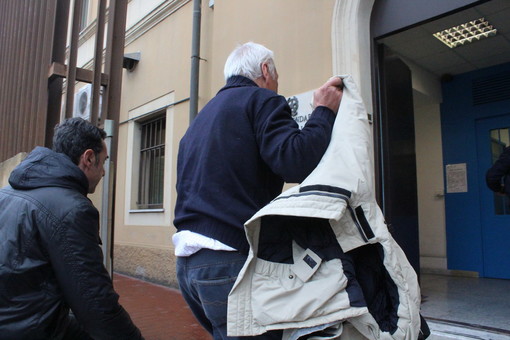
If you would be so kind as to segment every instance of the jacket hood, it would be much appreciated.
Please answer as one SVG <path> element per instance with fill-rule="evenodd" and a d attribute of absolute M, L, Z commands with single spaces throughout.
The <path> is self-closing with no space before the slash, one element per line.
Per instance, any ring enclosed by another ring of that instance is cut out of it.
<path fill-rule="evenodd" d="M 88 192 L 88 179 L 80 168 L 72 162 L 70 158 L 64 154 L 55 152 L 47 148 L 41 147 L 36 147 L 27 157 L 24 161 L 19 164 L 12 172 L 9 178 L 9 184 L 14 188 L 20 190 L 27 190 L 45 187 L 61 187 L 76 190 L 86 196 Z"/>

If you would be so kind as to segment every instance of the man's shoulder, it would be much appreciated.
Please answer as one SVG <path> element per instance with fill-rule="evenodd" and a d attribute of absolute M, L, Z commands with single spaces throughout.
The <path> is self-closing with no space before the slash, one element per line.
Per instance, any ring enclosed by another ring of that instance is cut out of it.
<path fill-rule="evenodd" d="M 87 209 L 97 210 L 88 198 L 76 190 L 70 188 L 58 187 L 42 187 L 29 190 L 17 190 L 7 186 L 0 191 L 0 197 L 17 202 L 19 204 L 24 204 L 31 209 L 37 210 L 46 215 L 51 215 L 56 218 L 59 218 L 66 215 L 73 210 L 89 210 Z"/>
<path fill-rule="evenodd" d="M 215 105 L 223 105 L 234 106 L 239 105 L 243 107 L 252 107 L 255 111 L 259 111 L 270 106 L 276 106 L 276 107 L 287 104 L 287 100 L 282 96 L 271 90 L 258 87 L 242 87 L 238 88 L 233 88 L 220 94 L 213 99 L 216 101 Z"/>
<path fill-rule="evenodd" d="M 279 97 L 284 98 L 284 97 L 273 91 L 268 89 L 256 86 L 250 86 L 246 87 L 234 87 L 229 90 L 243 92 L 251 94 L 254 96 L 265 97 L 269 98 L 272 97 Z"/>
<path fill-rule="evenodd" d="M 226 85 L 218 92 L 218 95 L 223 96 L 237 96 L 241 93 L 246 96 L 247 95 L 252 97 L 262 97 L 267 98 L 274 97 L 278 97 L 285 98 L 271 90 L 257 86 L 255 83 L 247 78 L 240 76 L 236 76 L 231 78 L 230 78 Z"/>

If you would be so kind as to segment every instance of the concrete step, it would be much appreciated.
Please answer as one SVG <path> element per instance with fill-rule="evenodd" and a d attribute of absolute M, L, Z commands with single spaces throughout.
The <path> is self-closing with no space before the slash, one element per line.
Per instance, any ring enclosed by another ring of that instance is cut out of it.
<path fill-rule="evenodd" d="M 486 328 L 475 325 L 471 325 L 451 322 L 438 320 L 433 320 L 427 319 L 427 322 L 431 331 L 431 334 L 428 340 L 470 340 L 474 339 L 483 340 L 510 340 L 510 332 L 505 330 L 491 329 Z"/>

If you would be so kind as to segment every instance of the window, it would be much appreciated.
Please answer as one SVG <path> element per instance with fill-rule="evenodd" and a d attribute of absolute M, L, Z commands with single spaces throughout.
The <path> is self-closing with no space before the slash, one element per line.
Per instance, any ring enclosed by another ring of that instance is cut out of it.
<path fill-rule="evenodd" d="M 81 9 L 81 15 L 79 28 L 80 30 L 81 31 L 87 27 L 88 12 L 89 6 L 89 0 L 82 0 Z"/>
<path fill-rule="evenodd" d="M 165 148 L 166 120 L 166 115 L 160 115 L 157 117 L 140 123 L 141 136 L 140 145 L 140 160 L 139 185 L 137 205 L 138 209 L 163 209 L 164 178 Z"/>

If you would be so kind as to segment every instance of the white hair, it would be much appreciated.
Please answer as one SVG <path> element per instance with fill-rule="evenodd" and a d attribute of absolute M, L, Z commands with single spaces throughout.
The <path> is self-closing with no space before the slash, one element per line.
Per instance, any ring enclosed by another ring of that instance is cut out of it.
<path fill-rule="evenodd" d="M 224 71 L 225 80 L 233 76 L 240 75 L 248 78 L 252 80 L 256 80 L 262 76 L 262 71 L 261 67 L 263 63 L 268 63 L 269 71 L 272 77 L 275 77 L 275 67 L 273 57 L 273 52 L 262 45 L 253 42 L 249 42 L 239 46 L 231 52 L 225 64 Z"/>

